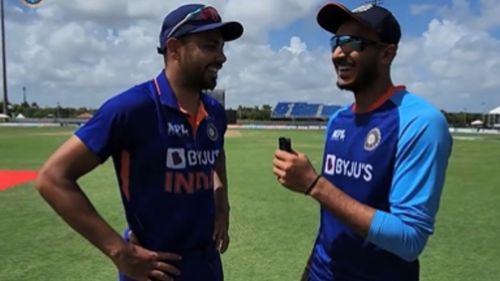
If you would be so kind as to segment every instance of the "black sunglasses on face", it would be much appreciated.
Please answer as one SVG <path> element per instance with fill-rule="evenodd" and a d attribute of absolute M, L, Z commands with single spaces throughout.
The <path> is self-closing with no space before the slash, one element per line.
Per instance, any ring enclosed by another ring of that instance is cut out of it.
<path fill-rule="evenodd" d="M 330 40 L 330 43 L 332 52 L 338 47 L 340 47 L 344 53 L 350 53 L 354 51 L 360 52 L 364 50 L 366 46 L 373 45 L 381 45 L 383 46 L 387 44 L 359 37 L 350 35 L 342 35 L 338 36 L 334 35 Z"/>

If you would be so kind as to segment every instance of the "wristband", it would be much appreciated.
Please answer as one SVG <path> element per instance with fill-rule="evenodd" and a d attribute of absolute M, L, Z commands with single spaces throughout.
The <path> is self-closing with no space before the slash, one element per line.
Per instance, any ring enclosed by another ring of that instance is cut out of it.
<path fill-rule="evenodd" d="M 317 175 L 317 176 L 314 180 L 308 187 L 304 193 L 305 195 L 309 195 L 309 194 L 317 183 L 322 176 L 321 174 L 319 175 Z"/>

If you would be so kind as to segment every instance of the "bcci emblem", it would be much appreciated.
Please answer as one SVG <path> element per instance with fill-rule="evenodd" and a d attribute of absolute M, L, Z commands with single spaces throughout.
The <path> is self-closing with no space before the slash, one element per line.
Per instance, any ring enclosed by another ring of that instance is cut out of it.
<path fill-rule="evenodd" d="M 21 2 L 22 2 L 26 5 L 30 7 L 32 7 L 36 6 L 42 2 L 42 0 L 21 0 Z"/>
<path fill-rule="evenodd" d="M 381 139 L 381 134 L 380 129 L 376 128 L 375 128 L 371 130 L 370 130 L 365 140 L 364 147 L 365 150 L 367 151 L 371 151 L 375 149 L 380 143 Z"/>
<path fill-rule="evenodd" d="M 218 133 L 217 129 L 213 123 L 208 123 L 207 128 L 207 135 L 210 140 L 215 141 L 216 141 L 218 137 Z"/>

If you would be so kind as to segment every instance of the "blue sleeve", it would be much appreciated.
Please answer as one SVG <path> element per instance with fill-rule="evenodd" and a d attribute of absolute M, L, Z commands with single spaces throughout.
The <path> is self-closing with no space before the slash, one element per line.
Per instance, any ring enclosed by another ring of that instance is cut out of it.
<path fill-rule="evenodd" d="M 119 136 L 123 134 L 122 126 L 120 126 L 120 113 L 118 104 L 113 98 L 102 105 L 97 111 L 94 116 L 75 132 L 75 134 L 87 147 L 91 151 L 97 155 L 102 162 L 106 161 L 116 147 L 119 141 Z"/>
<path fill-rule="evenodd" d="M 120 94 L 113 97 L 105 102 L 97 111 L 94 116 L 74 133 L 87 147 L 91 151 L 97 155 L 103 163 L 108 157 L 120 151 L 127 143 L 131 132 L 136 130 L 136 126 L 131 126 L 130 117 L 135 115 L 134 120 L 140 119 L 141 117 L 137 110 L 143 104 L 147 102 L 147 95 L 140 93 L 144 93 L 142 89 L 134 87 Z"/>
<path fill-rule="evenodd" d="M 411 110 L 418 113 L 407 117 L 404 112 L 400 112 L 400 130 L 395 163 L 395 169 L 389 198 L 390 208 L 390 213 L 377 210 L 372 221 L 367 240 L 399 256 L 408 261 L 412 261 L 418 258 L 434 228 L 434 223 L 444 183 L 448 159 L 451 153 L 452 141 L 446 121 L 440 112 L 436 110 L 422 111 Z"/>

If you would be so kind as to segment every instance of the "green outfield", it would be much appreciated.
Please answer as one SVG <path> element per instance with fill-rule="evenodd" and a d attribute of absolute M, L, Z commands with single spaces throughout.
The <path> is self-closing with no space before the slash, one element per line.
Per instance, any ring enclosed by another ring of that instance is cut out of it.
<path fill-rule="evenodd" d="M 278 135 L 291 136 L 295 149 L 308 153 L 315 166 L 319 168 L 324 133 L 316 131 L 240 130 L 230 134 L 226 141 L 231 207 L 231 246 L 223 257 L 226 279 L 230 281 L 291 281 L 298 280 L 311 248 L 318 225 L 318 204 L 309 198 L 286 191 L 277 182 L 271 171 L 271 162 Z M 435 231 L 421 257 L 421 280 L 443 281 L 500 280 L 500 236 L 500 136 L 478 136 L 473 138 L 460 136 L 455 142 Z M 25 184 L 0 192 L 0 281 L 22 281 L 27 280 L 62 281 L 116 280 L 115 269 L 110 261 L 62 222 L 41 198 L 31 184 Z M 72 128 L 0 128 L 0 170 L 36 170 L 48 155 L 70 135 Z M 102 215 L 119 231 L 125 226 L 111 161 L 107 161 L 104 165 L 80 180 L 81 185 Z"/>

